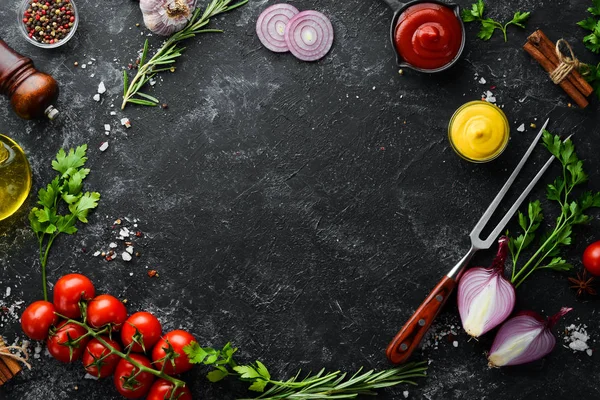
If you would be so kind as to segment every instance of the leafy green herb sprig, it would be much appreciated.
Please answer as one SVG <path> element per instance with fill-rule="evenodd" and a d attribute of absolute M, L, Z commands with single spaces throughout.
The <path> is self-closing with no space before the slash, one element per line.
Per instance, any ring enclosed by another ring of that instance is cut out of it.
<path fill-rule="evenodd" d="M 426 362 L 410 363 L 399 367 L 377 372 L 372 370 L 365 372 L 361 369 L 351 376 L 339 371 L 327 372 L 324 369 L 315 374 L 311 374 L 301 377 L 301 371 L 291 378 L 285 381 L 273 380 L 266 366 L 259 361 L 248 365 L 238 365 L 233 357 L 237 350 L 228 343 L 221 349 L 203 348 L 194 342 L 183 348 L 191 363 L 213 367 L 206 377 L 212 382 L 217 382 L 229 376 L 234 376 L 242 381 L 250 383 L 249 390 L 261 393 L 256 399 L 274 400 L 285 399 L 296 399 L 300 400 L 317 399 L 348 399 L 355 398 L 359 395 L 376 395 L 375 390 L 404 383 L 416 385 L 411 379 L 425 377 L 427 368 Z"/>
<path fill-rule="evenodd" d="M 60 173 L 45 188 L 41 188 L 38 192 L 38 207 L 34 207 L 29 214 L 30 226 L 38 238 L 42 273 L 44 299 L 48 301 L 46 274 L 46 267 L 50 249 L 56 238 L 62 233 L 71 235 L 77 232 L 76 222 L 88 223 L 87 218 L 89 211 L 97 207 L 101 195 L 96 192 L 83 192 L 83 180 L 90 174 L 90 169 L 85 168 L 87 145 L 82 145 L 74 149 L 70 149 L 67 154 L 64 149 L 60 149 L 55 159 L 52 163 L 52 168 Z M 61 210 L 69 211 L 66 215 L 60 215 Z"/>
<path fill-rule="evenodd" d="M 568 246 L 572 243 L 573 226 L 588 223 L 592 218 L 585 213 L 591 208 L 600 206 L 600 192 L 583 191 L 577 199 L 573 192 L 576 187 L 586 182 L 588 177 L 583 168 L 583 163 L 576 154 L 573 142 L 569 139 L 563 141 L 557 136 L 545 131 L 543 135 L 543 142 L 548 151 L 558 159 L 562 166 L 562 173 L 553 183 L 548 185 L 546 191 L 547 199 L 556 202 L 560 207 L 560 214 L 552 228 L 539 237 L 537 249 L 524 265 L 519 265 L 519 259 L 523 252 L 532 244 L 543 221 L 544 217 L 539 199 L 528 204 L 527 215 L 519 211 L 518 216 L 519 223 L 522 233 L 516 237 L 509 237 L 509 249 L 512 257 L 513 267 L 511 282 L 517 287 L 536 270 L 547 269 L 559 271 L 564 271 L 572 269 L 572 265 L 559 255 L 561 248 Z"/>
<path fill-rule="evenodd" d="M 481 24 L 481 28 L 477 36 L 481 39 L 485 41 L 490 39 L 496 29 L 500 29 L 502 32 L 504 37 L 504 41 L 507 42 L 507 29 L 509 25 L 514 25 L 525 29 L 525 23 L 528 19 L 530 15 L 530 12 L 515 12 L 513 18 L 509 21 L 503 24 L 490 18 L 483 18 L 485 6 L 483 0 L 478 0 L 477 3 L 473 4 L 471 9 L 464 9 L 461 14 L 462 19 L 465 23 L 479 21 Z"/>
<path fill-rule="evenodd" d="M 587 10 L 592 16 L 588 18 L 577 23 L 581 27 L 592 32 L 583 38 L 583 42 L 588 49 L 596 54 L 600 54 L 600 0 L 592 0 L 592 7 L 589 7 Z"/>
<path fill-rule="evenodd" d="M 123 71 L 124 86 L 122 108 L 123 110 L 128 103 L 149 106 L 156 106 L 161 102 L 156 98 L 140 91 L 156 74 L 165 71 L 175 72 L 174 62 L 179 58 L 186 47 L 179 47 L 179 42 L 193 37 L 198 34 L 222 32 L 222 30 L 203 28 L 209 23 L 211 18 L 219 14 L 227 12 L 246 4 L 249 0 L 244 0 L 231 5 L 232 0 L 212 0 L 203 13 L 199 6 L 194 12 L 191 18 L 185 27 L 180 31 L 175 33 L 167 39 L 158 51 L 148 60 L 149 43 L 146 39 L 136 75 L 129 81 L 127 71 Z"/>

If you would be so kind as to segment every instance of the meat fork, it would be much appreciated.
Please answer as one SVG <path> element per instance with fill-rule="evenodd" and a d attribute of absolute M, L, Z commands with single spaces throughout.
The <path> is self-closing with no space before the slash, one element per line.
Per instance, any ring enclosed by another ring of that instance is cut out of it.
<path fill-rule="evenodd" d="M 395 364 L 406 362 L 417 347 L 434 320 L 448 299 L 469 262 L 477 251 L 490 248 L 524 200 L 554 160 L 554 155 L 549 159 L 521 194 L 487 238 L 482 241 L 480 234 L 509 189 L 539 141 L 550 119 L 547 119 L 543 126 L 511 175 L 469 235 L 471 242 L 471 247 L 465 256 L 447 273 L 396 335 L 387 347 L 386 354 L 388 359 Z"/>

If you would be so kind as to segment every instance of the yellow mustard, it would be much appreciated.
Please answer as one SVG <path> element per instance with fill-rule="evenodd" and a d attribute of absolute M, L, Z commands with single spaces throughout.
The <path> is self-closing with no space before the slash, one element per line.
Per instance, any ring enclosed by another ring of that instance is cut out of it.
<path fill-rule="evenodd" d="M 5 136 L 0 134 L 0 221 L 10 216 L 20 208 L 27 198 L 32 184 L 30 167 L 26 157 L 23 151 L 16 142 Z"/>
<path fill-rule="evenodd" d="M 480 163 L 490 161 L 499 156 L 507 146 L 510 130 L 508 121 L 502 110 L 489 102 L 479 100 L 469 102 L 460 107 L 454 114 L 450 122 L 448 130 L 449 137 L 452 147 L 460 156 L 469 161 Z"/>

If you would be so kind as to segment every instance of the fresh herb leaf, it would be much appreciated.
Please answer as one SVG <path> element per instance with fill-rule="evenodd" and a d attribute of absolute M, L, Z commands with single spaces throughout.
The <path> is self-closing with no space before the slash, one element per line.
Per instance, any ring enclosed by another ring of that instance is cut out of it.
<path fill-rule="evenodd" d="M 510 25 L 514 25 L 525 29 L 525 24 L 530 16 L 530 12 L 522 12 L 518 11 L 514 13 L 512 20 L 509 21 L 503 24 L 490 18 L 485 18 L 483 17 L 485 6 L 483 0 L 478 0 L 478 2 L 472 5 L 472 9 L 466 9 L 460 14 L 464 23 L 480 21 L 481 25 L 481 28 L 477 36 L 479 39 L 486 41 L 492 37 L 495 30 L 498 29 L 502 31 L 505 43 L 507 40 L 507 27 Z"/>
<path fill-rule="evenodd" d="M 586 10 L 593 16 L 578 22 L 577 25 L 587 30 L 591 31 L 591 33 L 583 37 L 583 42 L 588 49 L 596 54 L 600 53 L 600 20 L 597 18 L 600 17 L 600 0 L 593 0 L 593 6 Z"/>
<path fill-rule="evenodd" d="M 397 368 L 379 371 L 368 371 L 363 373 L 361 369 L 348 379 L 346 374 L 339 371 L 326 373 L 324 369 L 315 374 L 308 374 L 305 378 L 300 378 L 301 371 L 291 378 L 285 381 L 273 380 L 270 373 L 265 365 L 259 361 L 249 365 L 238 365 L 232 357 L 237 350 L 228 343 L 220 350 L 212 348 L 199 346 L 195 341 L 184 347 L 184 351 L 192 364 L 203 364 L 213 368 L 207 375 L 208 380 L 212 382 L 218 382 L 229 376 L 234 376 L 245 382 L 250 383 L 248 390 L 261 393 L 256 399 L 271 400 L 278 400 L 287 398 L 300 400 L 319 399 L 344 399 L 355 398 L 360 395 L 376 395 L 375 389 L 394 386 L 406 383 L 415 385 L 414 378 L 426 377 L 427 362 L 409 363 Z"/>
<path fill-rule="evenodd" d="M 140 89 L 153 78 L 156 74 L 167 70 L 173 72 L 175 71 L 174 63 L 186 48 L 178 47 L 178 43 L 202 33 L 218 33 L 223 31 L 212 29 L 203 29 L 213 17 L 232 10 L 246 4 L 249 0 L 242 0 L 237 3 L 232 4 L 232 0 L 212 0 L 203 13 L 201 7 L 197 7 L 187 24 L 182 30 L 169 37 L 150 59 L 148 59 L 149 47 L 148 39 L 144 42 L 144 46 L 136 74 L 130 81 L 126 71 L 125 70 L 123 75 L 124 82 L 123 101 L 121 107 L 123 109 L 129 104 L 134 104 L 148 106 L 155 106 L 159 104 L 159 100 L 146 94 L 140 93 Z M 136 98 L 137 95 L 145 99 Z"/>
<path fill-rule="evenodd" d="M 529 203 L 527 219 L 522 213 L 518 212 L 518 222 L 524 233 L 515 238 L 510 238 L 509 247 L 513 262 L 513 269 L 511 281 L 517 287 L 537 269 L 550 269 L 558 271 L 570 270 L 573 266 L 560 257 L 561 249 L 572 244 L 573 238 L 573 226 L 587 223 L 592 219 L 584 213 L 591 208 L 600 207 L 600 192 L 585 191 L 575 200 L 573 190 L 588 180 L 583 163 L 576 154 L 573 142 L 569 139 L 563 141 L 557 136 L 545 131 L 543 135 L 543 143 L 547 150 L 559 160 L 562 166 L 562 174 L 547 186 L 547 199 L 558 204 L 560 213 L 553 227 L 542 234 L 537 241 L 537 249 L 526 263 L 519 265 L 519 257 L 524 249 L 534 241 L 534 233 L 539 227 L 543 218 L 540 201 Z"/>
<path fill-rule="evenodd" d="M 71 235 L 77 232 L 76 222 L 88 223 L 87 217 L 90 211 L 96 208 L 100 199 L 100 194 L 96 192 L 90 192 L 82 193 L 83 187 L 83 181 L 88 175 L 90 170 L 85 168 L 87 145 L 83 145 L 66 152 L 61 148 L 51 166 L 59 173 L 46 187 L 39 190 L 37 203 L 40 207 L 34 207 L 30 212 L 29 217 L 30 225 L 38 240 L 42 273 L 44 299 L 47 300 L 46 266 L 50 249 L 55 239 L 62 233 Z M 61 211 L 68 211 L 67 215 L 60 214 Z"/>
<path fill-rule="evenodd" d="M 592 7 L 588 8 L 587 11 L 592 14 L 596 16 L 600 16 L 600 0 L 593 0 L 592 3 L 593 3 Z"/>

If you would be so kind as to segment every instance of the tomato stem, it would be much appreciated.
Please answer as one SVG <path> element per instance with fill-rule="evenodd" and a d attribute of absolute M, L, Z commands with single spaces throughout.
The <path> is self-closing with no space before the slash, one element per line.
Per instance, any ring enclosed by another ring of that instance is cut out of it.
<path fill-rule="evenodd" d="M 139 373 L 146 372 L 171 382 L 175 386 L 173 390 L 180 388 L 185 386 L 185 382 L 182 381 L 165 374 L 163 370 L 161 371 L 146 367 L 133 359 L 129 356 L 129 352 L 126 354 L 116 349 L 103 339 L 101 335 L 106 332 L 108 328 L 105 328 L 97 332 L 85 323 L 67 318 L 67 323 L 72 323 L 81 327 L 87 330 L 87 335 L 91 336 L 97 340 L 111 352 L 126 360 L 137 368 L 138 368 Z M 57 313 L 58 316 L 65 317 Z M 164 370 L 164 362 L 163 364 L 163 368 Z"/>

